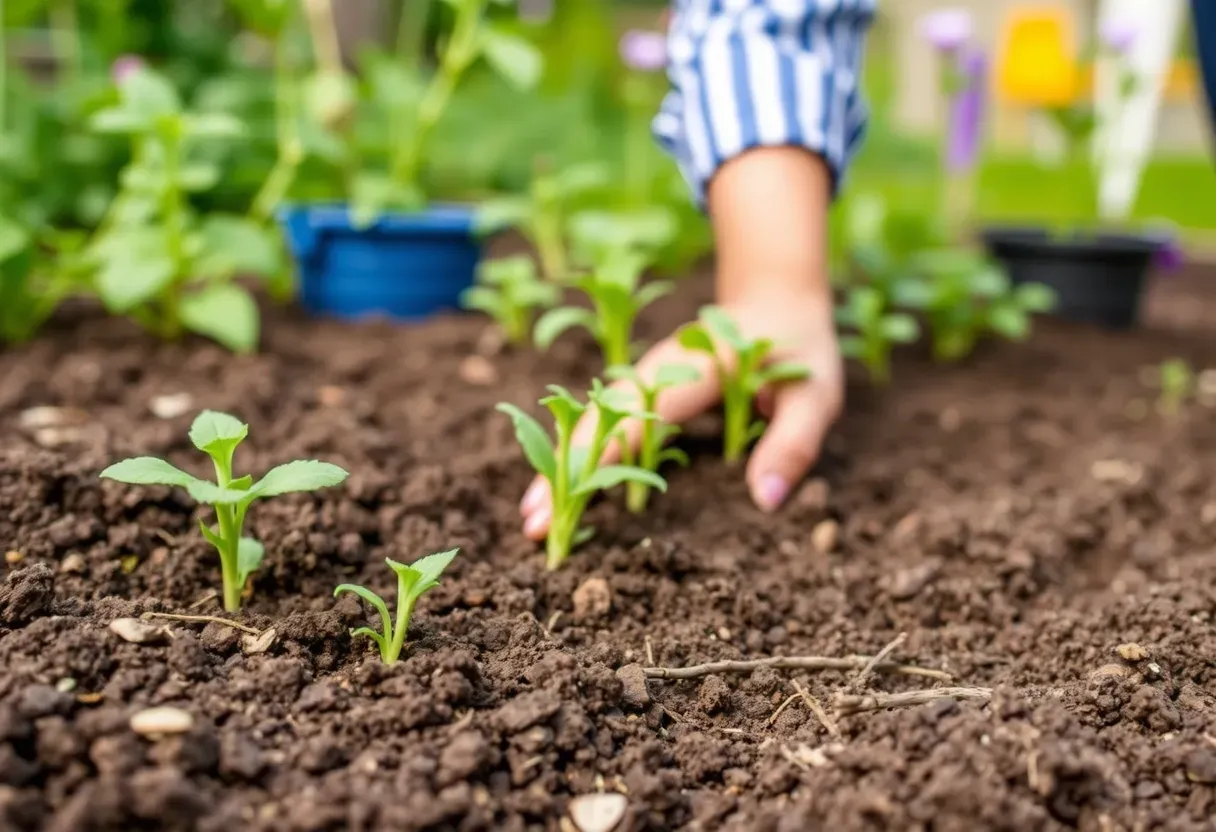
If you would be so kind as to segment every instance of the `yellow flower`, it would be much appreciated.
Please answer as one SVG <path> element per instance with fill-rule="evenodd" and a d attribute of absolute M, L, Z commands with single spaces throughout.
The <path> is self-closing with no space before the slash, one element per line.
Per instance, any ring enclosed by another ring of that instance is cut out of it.
<path fill-rule="evenodd" d="M 1078 93 L 1079 74 L 1072 19 L 1066 9 L 1059 7 L 1018 7 L 1011 11 L 1002 34 L 995 77 L 998 95 L 1008 103 L 1034 107 L 1065 106 L 1072 103 Z"/>

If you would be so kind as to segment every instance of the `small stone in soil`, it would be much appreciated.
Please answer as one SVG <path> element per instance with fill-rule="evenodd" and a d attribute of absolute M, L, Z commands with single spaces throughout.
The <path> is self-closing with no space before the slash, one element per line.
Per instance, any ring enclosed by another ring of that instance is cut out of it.
<path fill-rule="evenodd" d="M 638 708 L 643 708 L 650 704 L 651 698 L 648 692 L 644 670 L 639 664 L 633 663 L 619 668 L 616 672 L 616 676 L 623 684 L 622 700 L 629 705 Z"/>
<path fill-rule="evenodd" d="M 190 730 L 194 723 L 193 717 L 190 713 L 178 708 L 164 706 L 151 708 L 135 713 L 130 720 L 130 727 L 135 733 L 145 737 L 153 737 L 184 733 Z"/>
<path fill-rule="evenodd" d="M 149 403 L 149 408 L 153 415 L 160 419 L 167 420 L 173 419 L 184 415 L 193 408 L 193 398 L 190 393 L 182 392 L 182 393 L 159 395 L 152 398 Z"/>
<path fill-rule="evenodd" d="M 575 617 L 581 619 L 602 617 L 610 611 L 612 602 L 611 591 L 607 582 L 604 578 L 596 576 L 586 579 L 574 592 L 572 598 Z"/>
<path fill-rule="evenodd" d="M 86 571 L 87 565 L 86 561 L 83 555 L 74 552 L 67 555 L 60 564 L 60 571 L 65 574 L 82 574 Z"/>
<path fill-rule="evenodd" d="M 839 537 L 839 524 L 834 520 L 828 519 L 817 524 L 811 532 L 811 541 L 816 551 L 822 554 L 829 554 L 835 550 Z"/>
<path fill-rule="evenodd" d="M 1122 664 L 1109 663 L 1098 668 L 1090 673 L 1090 680 L 1096 682 L 1104 678 L 1129 678 L 1136 675 L 1132 669 Z"/>
<path fill-rule="evenodd" d="M 129 643 L 143 645 L 158 644 L 166 642 L 169 637 L 168 631 L 163 627 L 133 618 L 119 618 L 114 620 L 109 624 L 108 629 L 120 638 Z"/>
<path fill-rule="evenodd" d="M 1185 761 L 1186 775 L 1190 781 L 1207 785 L 1216 785 L 1216 750 L 1201 748 L 1190 753 Z"/>
<path fill-rule="evenodd" d="M 14 566 L 20 563 L 24 559 L 24 555 L 20 552 L 16 550 L 10 550 L 5 553 L 5 561 L 7 565 Z"/>
<path fill-rule="evenodd" d="M 1140 645 L 1136 643 L 1128 643 L 1117 646 L 1116 651 L 1120 657 L 1127 661 L 1132 662 L 1141 661 L 1148 658 L 1148 652 Z"/>
<path fill-rule="evenodd" d="M 498 379 L 498 372 L 490 361 L 483 356 L 474 354 L 466 357 L 459 366 L 458 373 L 459 377 L 468 384 L 475 386 L 487 386 L 495 383 Z"/>
<path fill-rule="evenodd" d="M 253 655 L 264 653 L 272 646 L 277 636 L 277 632 L 274 628 L 270 628 L 256 636 L 249 634 L 245 634 L 242 639 L 242 643 L 246 654 Z"/>
<path fill-rule="evenodd" d="M 827 482 L 821 478 L 815 478 L 808 481 L 799 491 L 794 500 L 795 505 L 800 509 L 808 511 L 824 511 L 827 507 L 829 500 L 830 490 Z"/>
<path fill-rule="evenodd" d="M 324 407 L 336 407 L 346 400 L 346 391 L 340 387 L 332 384 L 324 384 L 317 388 L 317 400 Z"/>
<path fill-rule="evenodd" d="M 18 418 L 18 423 L 24 430 L 33 431 L 41 429 L 83 424 L 89 420 L 88 412 L 77 408 L 49 406 L 35 406 L 22 411 Z"/>
<path fill-rule="evenodd" d="M 627 797 L 615 792 L 609 793 L 581 795 L 571 799 L 568 805 L 569 816 L 579 832 L 611 832 L 622 820 L 628 805 Z"/>

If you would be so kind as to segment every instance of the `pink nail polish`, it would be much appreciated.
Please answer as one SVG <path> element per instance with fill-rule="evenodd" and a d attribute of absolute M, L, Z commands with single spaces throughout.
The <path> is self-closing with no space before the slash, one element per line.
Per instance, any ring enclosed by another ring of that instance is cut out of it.
<path fill-rule="evenodd" d="M 761 477 L 756 488 L 756 501 L 764 511 L 772 511 L 783 503 L 789 491 L 789 486 L 785 479 L 777 475 L 768 474 Z"/>
<path fill-rule="evenodd" d="M 550 518 L 550 513 L 549 509 L 545 508 L 528 517 L 524 525 L 524 531 L 525 535 L 531 538 L 536 538 L 541 537 L 546 534 Z"/>

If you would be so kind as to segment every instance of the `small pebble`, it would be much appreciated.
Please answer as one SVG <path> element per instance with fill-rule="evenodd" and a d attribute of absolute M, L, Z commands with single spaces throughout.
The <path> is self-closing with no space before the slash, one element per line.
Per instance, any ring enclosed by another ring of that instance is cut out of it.
<path fill-rule="evenodd" d="M 1105 678 L 1129 678 L 1136 675 L 1132 669 L 1122 664 L 1109 663 L 1098 668 L 1090 673 L 1089 677 L 1091 681 L 1097 682 Z"/>
<path fill-rule="evenodd" d="M 35 406 L 22 411 L 18 418 L 18 424 L 24 429 L 31 431 L 42 429 L 84 424 L 89 419 L 88 412 L 77 408 L 49 406 Z"/>
<path fill-rule="evenodd" d="M 618 793 L 611 792 L 607 793 L 581 795 L 571 799 L 568 805 L 570 818 L 579 832 L 610 832 L 617 827 L 624 816 L 628 805 L 627 797 Z"/>
<path fill-rule="evenodd" d="M 1116 652 L 1125 660 L 1131 662 L 1141 661 L 1148 658 L 1148 651 L 1137 643 L 1126 643 L 1116 647 Z"/>
<path fill-rule="evenodd" d="M 81 431 L 73 427 L 46 427 L 37 429 L 33 434 L 34 442 L 43 448 L 54 448 L 79 442 L 82 438 Z"/>
<path fill-rule="evenodd" d="M 62 561 L 60 567 L 61 572 L 67 574 L 81 574 L 85 572 L 87 564 L 84 556 L 78 553 L 70 553 Z"/>
<path fill-rule="evenodd" d="M 317 396 L 319 403 L 326 407 L 336 407 L 342 404 L 346 397 L 346 392 L 344 388 L 333 385 L 323 385 L 317 389 Z"/>
<path fill-rule="evenodd" d="M 947 407 L 939 413 L 938 422 L 940 427 L 944 432 L 951 433 L 955 432 L 960 428 L 962 421 L 962 416 L 958 409 L 953 407 Z"/>
<path fill-rule="evenodd" d="M 641 665 L 634 663 L 623 666 L 616 671 L 616 676 L 622 683 L 623 687 L 622 698 L 628 704 L 637 708 L 643 708 L 650 704 L 651 700 L 647 687 L 645 673 Z"/>
<path fill-rule="evenodd" d="M 113 620 L 107 628 L 126 642 L 142 645 L 163 643 L 168 640 L 168 632 L 165 628 L 134 618 L 120 618 Z"/>
<path fill-rule="evenodd" d="M 154 707 L 138 712 L 131 717 L 129 725 L 132 731 L 144 737 L 154 737 L 184 733 L 189 731 L 193 726 L 194 720 L 191 714 L 182 709 L 167 707 Z"/>
<path fill-rule="evenodd" d="M 488 359 L 481 355 L 474 354 L 466 357 L 459 366 L 458 374 L 463 381 L 474 386 L 488 386 L 498 381 L 498 372 L 494 366 Z"/>
<path fill-rule="evenodd" d="M 277 636 L 277 631 L 273 628 L 269 628 L 258 635 L 244 634 L 242 640 L 243 649 L 246 654 L 253 655 L 264 653 L 272 646 Z"/>
<path fill-rule="evenodd" d="M 193 408 L 193 396 L 189 393 L 183 392 L 175 394 L 160 395 L 153 398 L 149 403 L 149 408 L 153 415 L 161 419 L 168 420 L 183 416 Z"/>
<path fill-rule="evenodd" d="M 1143 475 L 1143 470 L 1141 466 L 1124 460 L 1113 459 L 1095 461 L 1091 467 L 1091 476 L 1100 482 L 1119 483 L 1127 485 L 1135 485 L 1140 481 Z"/>
<path fill-rule="evenodd" d="M 5 552 L 5 562 L 7 565 L 14 566 L 20 563 L 24 559 L 24 555 L 20 552 L 16 550 L 10 550 Z"/>
<path fill-rule="evenodd" d="M 826 509 L 829 501 L 830 489 L 827 482 L 821 478 L 815 478 L 808 481 L 799 491 L 794 501 L 798 508 L 810 511 L 822 511 Z"/>
<path fill-rule="evenodd" d="M 604 616 L 611 610 L 612 598 L 610 589 L 606 580 L 602 577 L 595 576 L 587 579 L 574 591 L 572 597 L 574 613 L 577 618 L 591 618 Z"/>
<path fill-rule="evenodd" d="M 828 519 L 817 524 L 811 532 L 811 542 L 815 549 L 822 554 L 829 554 L 835 550 L 839 537 L 839 524 L 834 520 Z"/>

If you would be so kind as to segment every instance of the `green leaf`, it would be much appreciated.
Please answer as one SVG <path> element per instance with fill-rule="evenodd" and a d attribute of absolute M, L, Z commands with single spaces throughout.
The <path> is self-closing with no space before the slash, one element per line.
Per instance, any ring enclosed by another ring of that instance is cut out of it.
<path fill-rule="evenodd" d="M 8 260 L 26 249 L 30 242 L 30 235 L 24 226 L 6 216 L 0 214 L 0 264 Z"/>
<path fill-rule="evenodd" d="M 548 434 L 535 419 L 514 405 L 507 403 L 501 403 L 495 406 L 498 411 L 507 414 L 513 421 L 516 437 L 533 469 L 550 481 L 554 479 L 556 471 L 556 457 Z"/>
<path fill-rule="evenodd" d="M 476 216 L 476 228 L 478 233 L 487 234 L 519 226 L 526 222 L 531 213 L 531 204 L 526 196 L 508 196 L 485 201 L 481 206 Z"/>
<path fill-rule="evenodd" d="M 213 339 L 232 351 L 238 353 L 251 353 L 257 348 L 260 332 L 260 321 L 258 308 L 251 295 L 241 286 L 229 283 L 210 284 L 200 291 L 185 294 L 179 301 L 179 312 L 182 323 L 189 330 Z"/>
<path fill-rule="evenodd" d="M 1017 287 L 1015 294 L 1017 301 L 1022 308 L 1031 312 L 1047 312 L 1054 308 L 1057 300 L 1055 291 L 1049 287 L 1038 283 L 1027 283 Z"/>
<path fill-rule="evenodd" d="M 392 620 L 387 605 L 382 598 L 375 593 L 361 586 L 350 584 L 342 584 L 335 588 L 333 597 L 338 597 L 341 593 L 346 592 L 354 594 L 376 609 L 381 618 L 383 631 L 386 640 L 392 636 Z M 380 644 L 380 636 L 367 629 L 366 633 Z M 361 633 L 359 629 L 352 633 Z"/>
<path fill-rule="evenodd" d="M 540 399 L 539 403 L 549 409 L 558 425 L 571 429 L 588 407 L 574 397 L 568 390 L 561 386 L 549 384 L 545 387 L 551 394 Z"/>
<path fill-rule="evenodd" d="M 474 286 L 461 292 L 459 301 L 462 308 L 469 310 L 477 310 L 492 314 L 496 314 L 505 309 L 506 305 L 505 299 L 499 291 L 483 286 Z"/>
<path fill-rule="evenodd" d="M 386 558 L 387 563 L 401 579 L 399 585 L 403 590 L 408 600 L 412 602 L 426 592 L 438 586 L 440 577 L 460 549 L 455 549 L 426 556 L 408 566 Z"/>
<path fill-rule="evenodd" d="M 205 539 L 214 547 L 219 551 L 223 551 L 225 547 L 225 543 L 222 537 L 208 526 L 201 518 L 199 522 L 200 529 Z"/>
<path fill-rule="evenodd" d="M 196 268 L 197 277 L 227 277 L 233 275 L 247 275 L 268 276 L 277 273 L 283 264 L 283 252 L 277 232 L 247 217 L 231 214 L 212 214 L 205 219 L 200 230 L 204 248 Z"/>
<path fill-rule="evenodd" d="M 610 185 L 612 181 L 612 173 L 611 168 L 607 163 L 595 161 L 571 165 L 558 172 L 554 178 L 555 189 L 562 198 L 569 198 Z"/>
<path fill-rule="evenodd" d="M 607 491 L 625 482 L 635 482 L 644 484 L 663 492 L 667 491 L 667 484 L 664 478 L 653 472 L 636 467 L 620 465 L 609 465 L 598 468 L 588 477 L 577 485 L 572 491 L 572 495 L 580 496 L 600 491 Z"/>
<path fill-rule="evenodd" d="M 845 335 L 840 337 L 839 342 L 840 349 L 843 355 L 852 358 L 860 358 L 864 355 L 866 347 L 865 342 L 860 336 L 854 335 Z"/>
<path fill-rule="evenodd" d="M 913 343 L 919 336 L 919 328 L 916 319 L 908 315 L 900 314 L 893 314 L 883 317 L 881 324 L 881 331 L 884 338 L 889 341 L 897 343 Z"/>
<path fill-rule="evenodd" d="M 541 52 L 530 42 L 501 28 L 491 25 L 483 29 L 481 37 L 481 49 L 487 61 L 499 75 L 518 90 L 528 91 L 534 88 L 539 81 L 543 72 L 543 58 Z"/>
<path fill-rule="evenodd" d="M 99 111 L 92 116 L 88 122 L 89 129 L 97 133 L 106 134 L 133 134 L 141 132 L 147 127 L 146 119 L 138 114 L 122 107 L 111 107 Z"/>
<path fill-rule="evenodd" d="M 249 576 L 259 568 L 264 558 L 265 552 L 264 545 L 255 539 L 247 537 L 241 537 L 238 542 L 237 582 L 243 588 Z"/>
<path fill-rule="evenodd" d="M 229 114 L 217 112 L 213 113 L 193 114 L 185 119 L 185 129 L 191 136 L 206 139 L 239 138 L 245 136 L 247 131 L 241 121 Z"/>
<path fill-rule="evenodd" d="M 1010 340 L 1022 340 L 1029 336 L 1030 330 L 1030 319 L 1024 310 L 1012 304 L 1001 304 L 988 310 L 988 325 L 991 330 Z"/>
<path fill-rule="evenodd" d="M 125 313 L 155 297 L 177 277 L 175 263 L 171 255 L 165 235 L 158 228 L 124 229 L 108 236 L 97 244 L 95 251 L 103 260 L 96 277 L 96 289 L 107 309 L 114 313 Z"/>
<path fill-rule="evenodd" d="M 439 577 L 449 566 L 459 552 L 459 547 L 443 552 L 425 556 L 410 564 L 411 568 L 420 573 L 425 582 L 437 585 Z"/>
<path fill-rule="evenodd" d="M 303 96 L 306 110 L 311 117 L 324 126 L 331 127 L 346 117 L 353 109 L 357 101 L 357 91 L 353 79 L 346 72 L 321 70 L 315 73 L 305 80 L 303 86 Z"/>
<path fill-rule="evenodd" d="M 700 310 L 699 317 L 707 331 L 723 341 L 735 351 L 741 353 L 747 350 L 750 344 L 744 337 L 735 322 L 725 310 L 717 306 L 710 305 L 704 307 Z"/>
<path fill-rule="evenodd" d="M 659 463 L 670 461 L 682 467 L 686 467 L 690 464 L 690 460 L 687 454 L 683 450 L 676 448 L 666 448 L 661 451 L 658 457 Z"/>
<path fill-rule="evenodd" d="M 571 542 L 573 547 L 579 546 L 593 538 L 595 533 L 595 527 L 585 526 L 587 527 L 580 527 L 573 536 Z"/>
<path fill-rule="evenodd" d="M 676 287 L 672 281 L 653 281 L 641 287 L 637 292 L 634 298 L 634 303 L 638 311 L 645 308 L 657 300 L 672 293 Z"/>
<path fill-rule="evenodd" d="M 352 222 L 358 230 L 370 227 L 384 212 L 391 210 L 405 210 L 421 208 L 425 205 L 425 196 L 416 184 L 402 185 L 397 182 L 388 174 L 376 171 L 361 171 L 354 179 L 350 193 Z"/>
<path fill-rule="evenodd" d="M 336 465 L 315 460 L 298 460 L 274 467 L 251 488 L 250 492 L 260 498 L 296 492 L 306 492 L 338 485 L 347 479 L 348 472 Z"/>
<path fill-rule="evenodd" d="M 200 162 L 186 165 L 180 172 L 178 179 L 179 183 L 184 190 L 195 193 L 210 190 L 218 183 L 221 173 L 219 166 L 213 164 Z"/>
<path fill-rule="evenodd" d="M 165 76 L 144 67 L 129 76 L 120 87 L 120 95 L 124 109 L 142 119 L 146 122 L 159 117 L 179 113 L 181 109 L 181 100 L 174 86 Z"/>
<path fill-rule="evenodd" d="M 994 266 L 987 266 L 977 270 L 972 276 L 970 284 L 971 292 L 975 295 L 985 298 L 992 298 L 1001 297 L 1009 291 L 1010 283 L 1008 278 L 1002 270 Z"/>
<path fill-rule="evenodd" d="M 211 484 L 175 467 L 166 461 L 153 457 L 136 457 L 112 464 L 101 472 L 100 477 L 135 485 L 163 485 L 184 487 L 188 488 L 199 483 Z"/>
<path fill-rule="evenodd" d="M 195 417 L 189 432 L 189 437 L 196 448 L 213 457 L 225 454 L 245 439 L 248 433 L 248 425 L 231 415 L 219 411 L 203 410 Z"/>
<path fill-rule="evenodd" d="M 368 638 L 374 642 L 383 656 L 388 646 L 388 640 L 368 627 L 359 627 L 351 630 L 349 634 L 353 637 L 364 637 Z"/>
<path fill-rule="evenodd" d="M 809 369 L 806 365 L 795 362 L 788 361 L 775 363 L 762 368 L 759 374 L 764 383 L 786 382 L 807 379 L 811 374 Z"/>
<path fill-rule="evenodd" d="M 598 321 L 591 311 L 576 307 L 560 307 L 546 312 L 537 320 L 533 333 L 534 341 L 537 347 L 543 351 L 548 349 L 557 338 L 567 330 L 577 326 L 583 327 L 594 334 L 598 329 Z"/>
<path fill-rule="evenodd" d="M 677 333 L 677 341 L 684 349 L 705 353 L 711 355 L 716 355 L 713 342 L 703 325 L 699 323 L 692 323 L 681 327 Z"/>

